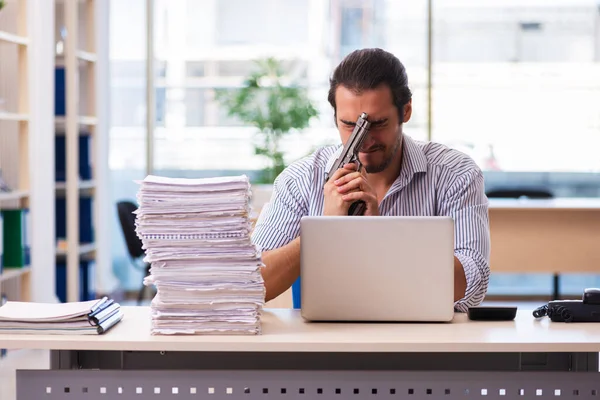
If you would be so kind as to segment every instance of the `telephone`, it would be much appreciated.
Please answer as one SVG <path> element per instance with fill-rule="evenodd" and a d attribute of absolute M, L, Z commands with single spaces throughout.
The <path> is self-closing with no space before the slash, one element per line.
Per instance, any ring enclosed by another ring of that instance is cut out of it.
<path fill-rule="evenodd" d="M 600 322 L 600 289 L 596 288 L 585 288 L 582 300 L 557 300 L 551 301 L 546 305 L 540 307 L 533 311 L 533 316 L 536 318 L 547 316 L 554 322 Z"/>

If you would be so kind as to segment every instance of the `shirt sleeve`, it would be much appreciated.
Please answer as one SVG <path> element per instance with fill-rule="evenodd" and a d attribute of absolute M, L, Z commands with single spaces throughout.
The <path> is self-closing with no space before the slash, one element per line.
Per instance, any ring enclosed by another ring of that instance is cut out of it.
<path fill-rule="evenodd" d="M 441 204 L 441 214 L 451 216 L 454 220 L 455 238 L 454 255 L 461 263 L 464 269 L 467 283 L 465 296 L 454 304 L 456 311 L 465 312 L 471 307 L 481 304 L 486 294 L 489 282 L 490 268 L 489 262 L 490 254 L 490 243 L 488 201 L 484 191 L 484 180 L 480 168 L 471 169 L 457 177 L 449 186 Z"/>
<path fill-rule="evenodd" d="M 261 251 L 265 251 L 278 248 L 287 244 L 296 238 L 300 232 L 300 221 L 303 216 L 307 214 L 308 206 L 307 195 L 300 190 L 302 186 L 299 181 L 300 177 L 294 175 L 289 170 L 284 172 L 274 181 L 272 195 L 270 201 L 264 205 L 252 233 L 252 241 Z"/>

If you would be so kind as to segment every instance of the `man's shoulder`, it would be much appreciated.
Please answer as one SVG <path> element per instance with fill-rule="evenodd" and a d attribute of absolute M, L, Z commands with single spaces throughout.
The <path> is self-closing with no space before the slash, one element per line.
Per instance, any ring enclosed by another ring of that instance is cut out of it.
<path fill-rule="evenodd" d="M 284 170 L 280 176 L 282 178 L 286 178 L 291 177 L 296 178 L 301 177 L 312 176 L 316 173 L 323 173 L 329 160 L 335 153 L 339 146 L 337 145 L 328 145 L 319 147 L 310 154 L 293 162 Z"/>
<path fill-rule="evenodd" d="M 479 172 L 480 168 L 479 167 L 472 157 L 458 150 L 437 142 L 429 142 L 415 141 L 417 145 L 424 153 L 429 167 L 440 168 L 446 170 L 450 170 L 455 173 Z"/>

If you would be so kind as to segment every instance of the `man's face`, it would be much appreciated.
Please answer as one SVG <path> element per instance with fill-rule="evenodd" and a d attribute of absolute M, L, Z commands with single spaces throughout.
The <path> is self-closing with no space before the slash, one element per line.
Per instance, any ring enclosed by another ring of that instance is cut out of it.
<path fill-rule="evenodd" d="M 381 85 L 374 89 L 364 91 L 359 94 L 340 85 L 336 91 L 337 124 L 343 145 L 345 144 L 352 134 L 357 119 L 363 111 L 368 114 L 368 121 L 372 123 L 369 132 L 363 143 L 359 153 L 359 159 L 368 173 L 376 173 L 381 172 L 387 168 L 393 160 L 400 147 L 402 132 L 397 109 L 393 103 L 391 91 L 387 85 Z M 411 103 L 405 105 L 404 122 L 409 120 L 411 112 Z"/>

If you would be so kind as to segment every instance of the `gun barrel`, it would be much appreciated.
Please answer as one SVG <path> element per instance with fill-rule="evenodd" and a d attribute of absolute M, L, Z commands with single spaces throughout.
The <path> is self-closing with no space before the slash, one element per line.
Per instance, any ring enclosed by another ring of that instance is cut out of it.
<path fill-rule="evenodd" d="M 368 116 L 367 114 L 363 112 L 357 121 L 356 126 L 353 133 L 353 137 L 355 135 L 356 144 L 353 146 L 354 154 L 357 155 L 368 133 L 371 123 L 367 120 Z"/>

